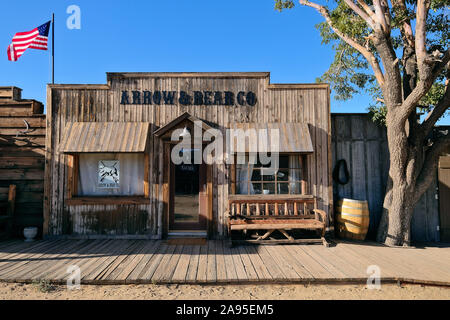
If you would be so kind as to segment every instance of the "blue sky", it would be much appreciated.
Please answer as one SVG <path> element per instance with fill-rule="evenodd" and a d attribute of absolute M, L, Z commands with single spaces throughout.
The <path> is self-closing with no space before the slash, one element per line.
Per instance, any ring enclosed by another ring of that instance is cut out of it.
<path fill-rule="evenodd" d="M 56 14 L 55 43 L 55 83 L 106 83 L 106 72 L 144 71 L 159 72 L 271 71 L 271 83 L 305 83 L 312 82 L 326 71 L 333 58 L 331 47 L 322 45 L 320 36 L 314 25 L 323 20 L 312 8 L 300 7 L 280 13 L 274 10 L 274 0 L 240 0 L 218 1 L 207 0 L 137 1 L 75 0 L 31 1 L 4 1 L 0 15 L 0 44 L 4 49 L 3 58 L 0 53 L 0 86 L 13 85 L 23 88 L 23 98 L 33 98 L 45 102 L 46 86 L 51 80 L 51 61 L 50 52 L 29 50 L 16 62 L 7 61 L 6 49 L 15 33 L 30 30 L 51 19 L 52 12 Z M 332 112 L 366 112 L 371 99 L 361 94 L 350 101 L 332 101 Z M 66 21 L 69 16 L 66 12 L 68 5 L 78 5 L 81 10 L 81 30 L 69 30 L 66 26 Z M 441 124 L 450 124 L 448 117 Z"/>

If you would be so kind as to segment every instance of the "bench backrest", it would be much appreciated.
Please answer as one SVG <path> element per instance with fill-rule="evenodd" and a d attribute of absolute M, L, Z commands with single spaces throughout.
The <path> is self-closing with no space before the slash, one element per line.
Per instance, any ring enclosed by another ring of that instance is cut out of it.
<path fill-rule="evenodd" d="M 229 197 L 229 213 L 231 217 L 236 216 L 254 217 L 301 216 L 303 217 L 313 215 L 312 210 L 316 208 L 317 201 L 315 197 L 307 195 L 279 195 L 275 196 L 237 195 L 233 195 Z"/>

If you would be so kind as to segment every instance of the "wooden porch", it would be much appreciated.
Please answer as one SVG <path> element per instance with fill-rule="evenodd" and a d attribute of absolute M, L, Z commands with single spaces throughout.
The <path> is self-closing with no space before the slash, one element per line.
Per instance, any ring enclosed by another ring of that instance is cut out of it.
<path fill-rule="evenodd" d="M 21 241 L 0 242 L 0 282 L 31 282 L 42 279 L 58 283 L 65 283 L 68 276 L 67 270 L 70 265 L 77 265 L 81 270 L 82 284 L 91 284 L 186 283 L 191 284 L 207 283 L 212 284 L 241 283 L 358 283 L 365 284 L 368 276 L 366 272 L 368 266 L 377 265 L 381 268 L 382 282 L 402 282 L 450 286 L 450 246 L 427 246 L 409 249 L 389 248 L 373 243 L 360 243 L 340 242 L 329 248 L 318 245 L 239 246 L 229 249 L 224 241 L 208 241 L 203 245 L 172 245 L 165 241 L 127 240 L 54 240 L 29 243 Z"/>

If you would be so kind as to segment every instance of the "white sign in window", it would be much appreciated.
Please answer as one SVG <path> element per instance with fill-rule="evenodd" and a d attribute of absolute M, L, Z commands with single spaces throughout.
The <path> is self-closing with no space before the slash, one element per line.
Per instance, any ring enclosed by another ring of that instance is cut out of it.
<path fill-rule="evenodd" d="M 98 164 L 98 188 L 107 189 L 120 188 L 120 160 L 101 160 Z"/>

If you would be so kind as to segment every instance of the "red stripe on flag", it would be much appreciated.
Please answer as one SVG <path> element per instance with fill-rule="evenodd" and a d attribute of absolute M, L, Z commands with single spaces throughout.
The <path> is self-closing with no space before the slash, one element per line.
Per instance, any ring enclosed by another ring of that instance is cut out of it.
<path fill-rule="evenodd" d="M 44 50 L 48 50 L 47 44 L 48 42 L 48 37 L 39 35 L 38 27 L 28 32 L 20 32 L 15 34 L 12 40 L 12 43 L 7 47 L 8 60 L 12 61 L 16 61 L 27 49 Z"/>
<path fill-rule="evenodd" d="M 37 28 L 36 28 L 32 30 L 27 32 L 19 32 L 14 35 L 16 36 L 22 36 L 31 34 L 37 31 L 38 32 L 39 32 Z"/>

